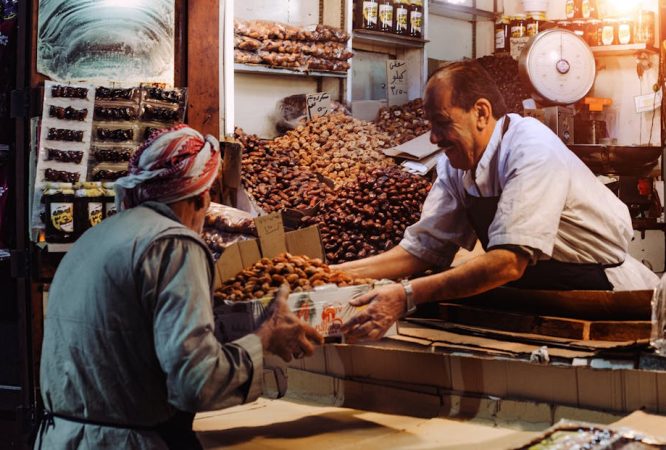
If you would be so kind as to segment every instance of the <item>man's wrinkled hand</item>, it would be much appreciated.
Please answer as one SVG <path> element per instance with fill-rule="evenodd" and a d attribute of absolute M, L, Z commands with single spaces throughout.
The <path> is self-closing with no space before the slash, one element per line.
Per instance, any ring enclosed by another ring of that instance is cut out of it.
<path fill-rule="evenodd" d="M 289 294 L 289 289 L 287 285 L 283 285 L 279 289 L 275 299 L 276 305 L 273 313 L 256 332 L 261 339 L 264 350 L 277 355 L 287 362 L 294 358 L 301 358 L 312 354 L 316 345 L 322 345 L 323 337 L 312 327 L 301 320 L 288 309 L 287 298 Z"/>
<path fill-rule="evenodd" d="M 342 331 L 347 342 L 352 343 L 367 339 L 374 340 L 381 338 L 385 333 L 404 313 L 406 309 L 406 297 L 404 289 L 401 284 L 392 284 L 371 291 L 349 302 L 354 306 L 369 305 L 365 309 L 342 325 Z"/>

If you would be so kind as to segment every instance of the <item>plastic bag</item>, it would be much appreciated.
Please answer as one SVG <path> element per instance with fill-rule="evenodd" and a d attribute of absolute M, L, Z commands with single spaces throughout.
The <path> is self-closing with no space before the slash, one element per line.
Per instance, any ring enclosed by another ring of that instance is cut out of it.
<path fill-rule="evenodd" d="M 651 346 L 654 347 L 657 353 L 662 356 L 666 356 L 666 274 L 660 281 L 656 288 L 655 288 L 652 300 L 652 326 L 650 342 Z"/>

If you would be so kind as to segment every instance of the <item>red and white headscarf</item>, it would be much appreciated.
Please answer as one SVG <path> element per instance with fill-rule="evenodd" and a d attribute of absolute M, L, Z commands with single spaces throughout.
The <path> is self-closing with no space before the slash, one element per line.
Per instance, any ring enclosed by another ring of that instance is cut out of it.
<path fill-rule="evenodd" d="M 179 125 L 173 128 L 155 132 L 139 147 L 130 160 L 128 175 L 115 181 L 116 205 L 120 208 L 131 208 L 147 201 L 156 201 L 168 204 L 197 195 L 209 189 L 218 173 L 221 161 L 218 140 L 209 134 L 204 138 L 199 132 L 185 125 Z"/>

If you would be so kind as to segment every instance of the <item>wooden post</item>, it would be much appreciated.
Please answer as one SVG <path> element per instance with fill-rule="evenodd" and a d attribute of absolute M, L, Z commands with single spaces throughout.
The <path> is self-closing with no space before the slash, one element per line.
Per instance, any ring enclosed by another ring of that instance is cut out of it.
<path fill-rule="evenodd" d="M 237 193 L 241 186 L 241 168 L 242 148 L 239 142 L 234 139 L 229 138 L 220 143 L 224 154 L 223 169 L 223 188 L 222 203 L 235 207 L 237 206 Z"/>
<path fill-rule="evenodd" d="M 188 115 L 187 122 L 193 128 L 205 134 L 210 134 L 216 137 L 220 138 L 220 89 L 219 85 L 220 47 L 220 0 L 196 1 L 187 1 L 188 10 L 187 29 L 187 70 L 188 94 Z"/>

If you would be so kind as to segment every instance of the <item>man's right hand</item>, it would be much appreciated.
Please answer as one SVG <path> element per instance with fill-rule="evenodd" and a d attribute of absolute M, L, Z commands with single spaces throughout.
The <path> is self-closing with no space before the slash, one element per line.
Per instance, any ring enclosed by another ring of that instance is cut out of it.
<path fill-rule="evenodd" d="M 292 357 L 297 358 L 311 355 L 316 345 L 322 345 L 323 337 L 312 327 L 301 320 L 293 313 L 289 309 L 287 305 L 287 298 L 289 294 L 289 289 L 288 285 L 282 285 L 277 292 L 275 300 L 276 304 L 272 316 L 268 318 L 256 332 L 261 340 L 264 350 L 277 355 L 287 362 L 291 361 Z"/>

